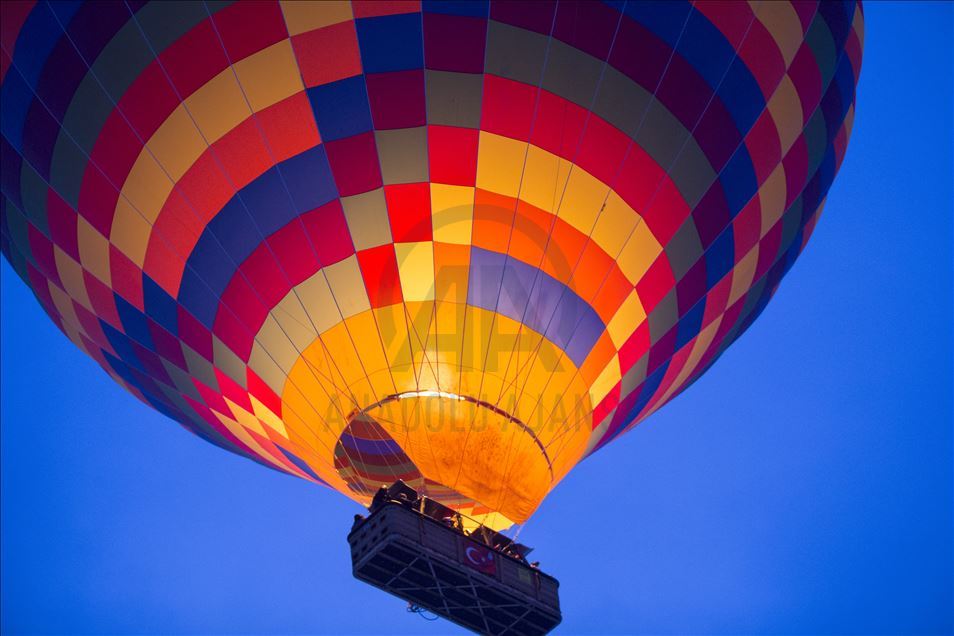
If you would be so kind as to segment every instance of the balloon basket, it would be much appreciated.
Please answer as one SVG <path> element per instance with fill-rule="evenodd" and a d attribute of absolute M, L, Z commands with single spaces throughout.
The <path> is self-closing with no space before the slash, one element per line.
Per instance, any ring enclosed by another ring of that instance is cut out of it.
<path fill-rule="evenodd" d="M 437 502 L 419 495 L 401 481 L 375 494 L 367 518 L 357 514 L 348 538 L 355 577 L 404 600 L 416 611 L 425 610 L 480 634 L 544 635 L 561 622 L 558 593 L 559 582 L 525 560 L 530 549 L 514 542 L 508 537 L 483 526 L 477 526 L 468 532 L 459 514 Z"/>

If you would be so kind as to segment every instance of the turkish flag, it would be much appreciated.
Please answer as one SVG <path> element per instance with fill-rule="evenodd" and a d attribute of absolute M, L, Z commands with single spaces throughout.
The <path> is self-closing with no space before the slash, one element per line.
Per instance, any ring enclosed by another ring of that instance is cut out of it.
<path fill-rule="evenodd" d="M 494 551 L 487 547 L 469 541 L 464 544 L 463 558 L 463 562 L 468 566 L 483 573 L 490 575 L 494 575 L 496 571 L 496 565 Z"/>

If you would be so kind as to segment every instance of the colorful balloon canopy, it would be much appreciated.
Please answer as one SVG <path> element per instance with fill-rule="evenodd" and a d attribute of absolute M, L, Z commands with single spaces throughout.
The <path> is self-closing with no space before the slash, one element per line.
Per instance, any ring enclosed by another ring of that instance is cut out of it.
<path fill-rule="evenodd" d="M 863 14 L 856 2 L 361 2 L 4 2 L 2 6 L 2 251 L 60 329 L 132 394 L 208 441 L 287 473 L 327 485 L 359 501 L 396 477 L 496 527 L 524 521 L 577 462 L 625 432 L 691 384 L 758 316 L 809 238 L 847 145 L 862 54 Z"/>

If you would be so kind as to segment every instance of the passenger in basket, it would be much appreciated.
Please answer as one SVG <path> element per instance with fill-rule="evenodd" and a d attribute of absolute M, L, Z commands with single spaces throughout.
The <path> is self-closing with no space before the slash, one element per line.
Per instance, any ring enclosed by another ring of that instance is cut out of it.
<path fill-rule="evenodd" d="M 387 487 L 382 485 L 378 490 L 373 497 L 369 508 L 372 512 L 376 510 L 386 503 L 389 499 L 388 491 Z"/>

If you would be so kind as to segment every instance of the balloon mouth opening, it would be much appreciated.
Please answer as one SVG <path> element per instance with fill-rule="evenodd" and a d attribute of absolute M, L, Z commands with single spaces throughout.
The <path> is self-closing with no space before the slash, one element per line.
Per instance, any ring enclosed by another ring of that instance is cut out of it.
<path fill-rule="evenodd" d="M 539 505 L 554 480 L 553 465 L 546 446 L 531 427 L 498 405 L 471 396 L 436 390 L 418 390 L 392 394 L 363 408 L 352 411 L 335 447 L 335 469 L 352 492 L 360 501 L 368 498 L 382 485 L 389 485 L 399 478 L 422 494 L 472 516 L 499 514 L 509 520 L 523 521 Z"/>
<path fill-rule="evenodd" d="M 533 429 L 518 418 L 495 404 L 471 396 L 436 390 L 415 390 L 389 395 L 381 400 L 352 414 L 351 420 L 360 413 L 369 415 L 375 410 L 391 402 L 403 400 L 423 399 L 453 402 L 465 402 L 473 405 L 481 410 L 485 409 L 530 437 L 540 452 L 546 463 L 550 478 L 553 479 L 553 470 L 551 461 L 546 448 Z"/>

